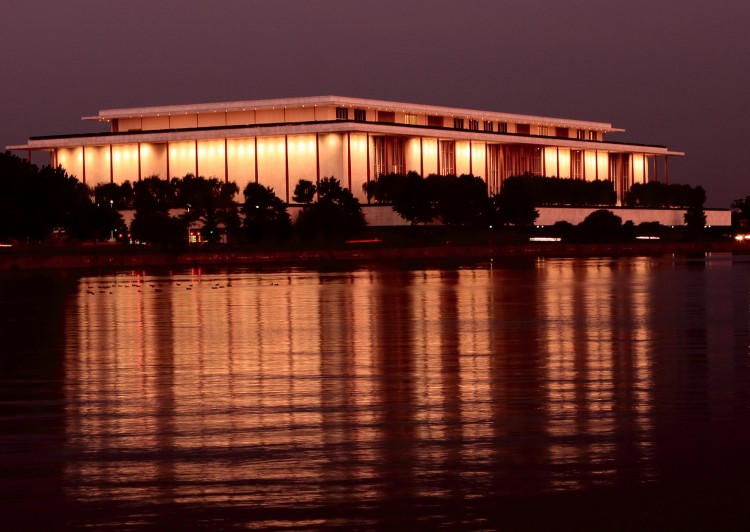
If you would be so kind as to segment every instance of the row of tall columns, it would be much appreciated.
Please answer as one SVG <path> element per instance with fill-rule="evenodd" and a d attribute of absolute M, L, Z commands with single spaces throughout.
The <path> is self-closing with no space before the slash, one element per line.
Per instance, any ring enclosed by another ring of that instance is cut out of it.
<path fill-rule="evenodd" d="M 352 146 L 351 133 L 347 132 L 345 138 L 347 152 L 346 159 L 346 184 L 351 189 L 352 184 Z M 285 195 L 289 200 L 289 142 L 288 135 L 284 135 L 284 163 L 286 183 Z M 643 154 L 643 176 L 648 176 L 647 165 L 647 158 L 653 158 L 653 180 L 658 182 L 660 177 L 658 156 Z M 320 135 L 315 133 L 315 149 L 316 181 L 321 179 L 320 161 Z M 228 153 L 228 139 L 224 138 L 224 181 L 229 182 L 230 169 Z M 366 142 L 367 182 L 371 179 L 371 168 L 370 141 L 373 136 L 368 134 Z M 259 177 L 258 158 L 258 143 L 256 138 L 254 142 L 254 182 L 258 182 Z M 86 158 L 86 146 L 82 145 L 81 180 L 87 183 Z M 423 137 L 419 137 L 419 158 L 420 174 L 424 176 L 424 152 Z M 113 145 L 109 144 L 109 180 L 114 183 L 114 168 Z M 468 161 L 470 174 L 474 172 L 474 143 L 469 140 L 469 150 Z M 142 180 L 141 143 L 137 143 L 137 179 Z M 195 156 L 195 176 L 199 175 L 200 157 L 197 138 L 194 142 Z M 442 173 L 441 141 L 437 139 L 437 174 Z M 489 175 L 490 144 L 485 142 L 485 176 Z M 601 179 L 599 168 L 599 150 L 595 150 L 594 179 Z M 165 154 L 167 175 L 170 176 L 170 142 L 167 140 Z M 664 155 L 664 182 L 669 184 L 669 156 Z M 542 175 L 547 175 L 548 169 L 544 148 L 541 148 Z M 57 166 L 59 161 L 56 148 L 50 154 L 50 164 Z M 556 146 L 556 175 L 560 175 L 560 148 Z M 635 173 L 634 161 L 631 156 L 629 171 L 632 185 Z M 453 149 L 453 170 L 457 171 L 457 152 L 454 140 Z M 584 154 L 583 167 L 583 179 L 587 179 L 587 166 Z M 32 157 L 32 150 L 28 149 L 29 162 Z"/>

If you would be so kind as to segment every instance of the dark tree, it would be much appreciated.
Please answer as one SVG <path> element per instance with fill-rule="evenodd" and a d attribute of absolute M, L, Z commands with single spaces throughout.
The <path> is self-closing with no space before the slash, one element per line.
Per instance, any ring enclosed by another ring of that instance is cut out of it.
<path fill-rule="evenodd" d="M 745 198 L 734 200 L 731 205 L 733 218 L 733 225 L 736 225 L 740 227 L 747 228 L 750 224 L 750 196 L 746 196 Z"/>
<path fill-rule="evenodd" d="M 239 189 L 234 182 L 223 183 L 218 178 L 206 178 L 189 174 L 181 178 L 172 178 L 171 183 L 175 192 L 175 206 L 185 210 L 182 217 L 189 226 L 199 222 L 203 240 L 210 242 L 217 242 L 221 240 L 222 234 L 236 235 L 240 227 L 240 222 L 236 204 L 233 200 Z"/>
<path fill-rule="evenodd" d="M 313 202 L 317 188 L 315 184 L 308 180 L 302 180 L 299 181 L 295 187 L 292 198 L 295 203 L 304 204 L 308 204 Z"/>
<path fill-rule="evenodd" d="M 428 196 L 434 204 L 436 214 L 444 225 L 465 226 L 478 225 L 483 219 L 487 206 L 487 191 L 485 182 L 480 178 L 470 174 L 465 174 L 458 177 L 451 175 L 444 176 L 432 174 L 425 179 L 427 187 Z"/>
<path fill-rule="evenodd" d="M 0 238 L 28 242 L 40 242 L 50 237 L 54 232 L 77 238 L 88 238 L 100 231 L 107 232 L 118 224 L 115 214 L 111 223 L 105 220 L 111 213 L 101 219 L 94 215 L 89 188 L 60 168 L 45 166 L 41 169 L 8 152 L 0 155 Z M 93 224 L 90 234 L 81 229 L 88 223 Z"/>
<path fill-rule="evenodd" d="M 249 238 L 255 240 L 270 238 L 282 239 L 289 237 L 291 230 L 291 220 L 285 204 L 274 192 L 272 188 L 255 183 L 249 183 L 243 191 L 245 200 L 242 206 L 242 214 L 244 215 L 243 228 L 245 235 Z"/>
<path fill-rule="evenodd" d="M 500 193 L 490 198 L 491 220 L 493 225 L 530 226 L 534 224 L 539 215 L 534 203 L 531 190 L 523 181 L 507 181 L 503 183 Z"/>
<path fill-rule="evenodd" d="M 133 204 L 134 194 L 132 185 L 128 180 L 121 184 L 109 183 L 96 185 L 94 189 L 94 203 L 101 205 L 109 205 L 118 210 L 128 209 L 133 208 Z"/>
<path fill-rule="evenodd" d="M 177 203 L 176 183 L 161 179 L 157 176 L 151 176 L 137 182 L 133 186 L 134 199 L 133 200 L 133 207 L 139 211 L 154 211 L 167 212 L 171 209 L 176 207 Z"/>
<path fill-rule="evenodd" d="M 359 202 L 347 188 L 341 186 L 340 182 L 332 176 L 321 179 L 316 189 L 317 195 L 317 201 L 306 204 L 300 213 L 296 223 L 296 227 L 302 237 L 308 237 L 319 235 L 332 239 L 349 237 L 355 235 L 364 229 L 366 222 Z"/>
<path fill-rule="evenodd" d="M 700 186 L 693 188 L 690 197 L 689 202 L 684 215 L 684 219 L 689 235 L 694 238 L 700 237 L 703 234 L 706 223 L 706 217 L 703 206 L 706 198 L 704 189 Z"/>
<path fill-rule="evenodd" d="M 167 247 L 180 246 L 186 241 L 187 237 L 188 224 L 184 219 L 170 216 L 166 211 L 156 210 L 137 210 L 134 218 L 131 224 L 131 232 L 134 239 L 140 241 L 160 245 Z"/>
<path fill-rule="evenodd" d="M 413 225 L 431 222 L 435 215 L 435 207 L 429 196 L 427 184 L 424 178 L 416 172 L 410 171 L 406 175 L 396 174 L 383 174 L 375 180 L 364 184 L 363 189 L 370 199 L 374 199 L 379 203 L 391 204 L 395 212 Z"/>
<path fill-rule="evenodd" d="M 608 210 L 601 209 L 593 212 L 586 217 L 577 227 L 577 234 L 581 241 L 588 242 L 613 242 L 621 239 L 623 226 L 621 218 Z"/>

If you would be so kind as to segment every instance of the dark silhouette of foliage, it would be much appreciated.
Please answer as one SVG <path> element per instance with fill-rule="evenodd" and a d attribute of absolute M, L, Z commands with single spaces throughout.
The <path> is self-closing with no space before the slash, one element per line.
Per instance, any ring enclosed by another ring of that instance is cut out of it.
<path fill-rule="evenodd" d="M 332 239 L 349 237 L 357 234 L 365 228 L 366 222 L 359 202 L 347 188 L 341 186 L 340 182 L 333 177 L 322 178 L 315 188 L 317 195 L 317 200 L 306 204 L 300 213 L 295 225 L 300 235 L 304 237 L 310 237 L 317 235 Z"/>
<path fill-rule="evenodd" d="M 292 198 L 295 203 L 306 204 L 312 203 L 315 198 L 315 195 L 317 188 L 315 184 L 308 180 L 304 180 L 304 179 L 299 181 L 295 187 Z"/>
<path fill-rule="evenodd" d="M 243 228 L 245 234 L 249 239 L 257 240 L 271 237 L 279 239 L 287 238 L 291 231 L 291 219 L 285 203 L 275 194 L 273 189 L 256 183 L 249 183 L 243 191 L 245 200 L 242 206 L 242 214 L 244 215 Z"/>
<path fill-rule="evenodd" d="M 121 184 L 112 183 L 100 184 L 96 185 L 94 189 L 94 203 L 101 205 L 109 205 L 118 210 L 128 209 L 133 208 L 134 192 L 132 185 L 128 180 Z"/>
<path fill-rule="evenodd" d="M 490 199 L 490 203 L 492 215 L 491 218 L 493 226 L 530 226 L 534 224 L 539 215 L 535 207 L 532 196 L 532 192 L 529 187 L 524 186 L 516 181 L 511 181 L 510 185 L 506 187 L 505 182 L 501 190 L 501 192 Z"/>
<path fill-rule="evenodd" d="M 184 218 L 170 216 L 167 211 L 142 209 L 136 211 L 135 216 L 131 224 L 131 231 L 133 239 L 141 242 L 145 242 L 170 247 L 181 245 L 187 239 L 188 223 Z"/>
<path fill-rule="evenodd" d="M 363 185 L 363 189 L 370 199 L 374 199 L 378 203 L 391 204 L 395 212 L 413 225 L 431 222 L 436 215 L 434 203 L 430 199 L 427 182 L 422 176 L 412 170 L 405 175 L 397 174 L 383 174 L 376 179 Z"/>
<path fill-rule="evenodd" d="M 704 209 L 704 205 L 706 197 L 704 189 L 699 186 L 693 189 L 690 200 L 684 215 L 684 221 L 687 227 L 688 235 L 693 238 L 701 237 L 704 231 L 706 223 L 706 217 Z"/>
<path fill-rule="evenodd" d="M 733 225 L 746 228 L 750 225 L 750 195 L 743 198 L 734 200 L 731 205 Z"/>
<path fill-rule="evenodd" d="M 608 210 L 602 209 L 593 212 L 586 217 L 577 227 L 577 235 L 580 240 L 586 242 L 611 242 L 621 240 L 623 236 L 623 226 L 621 218 Z"/>
<path fill-rule="evenodd" d="M 436 214 L 443 224 L 454 226 L 467 226 L 478 225 L 483 222 L 487 206 L 487 190 L 485 182 L 480 178 L 470 174 L 465 174 L 458 177 L 451 175 L 444 176 L 432 174 L 425 179 L 428 196 L 434 205 Z"/>
<path fill-rule="evenodd" d="M 503 181 L 502 190 L 504 194 L 521 197 L 525 199 L 530 198 L 534 206 L 602 206 L 615 205 L 617 199 L 616 192 L 611 182 L 602 180 L 588 181 L 583 180 L 551 177 L 543 177 L 528 174 L 509 177 Z"/>
<path fill-rule="evenodd" d="M 0 238 L 22 242 L 40 242 L 46 240 L 56 231 L 74 238 L 98 238 L 122 226 L 122 219 L 107 205 L 101 207 L 99 211 L 93 211 L 90 189 L 59 167 L 44 166 L 40 168 L 6 151 L 0 157 Z"/>
<path fill-rule="evenodd" d="M 157 176 L 151 176 L 133 184 L 133 190 L 134 193 L 133 206 L 137 211 L 154 211 L 167 212 L 171 209 L 176 207 L 177 203 L 177 194 L 175 181 L 169 181 L 161 179 Z"/>
<path fill-rule="evenodd" d="M 647 183 L 634 183 L 626 194 L 624 200 L 624 204 L 628 206 L 633 206 L 655 208 L 661 208 L 676 207 L 687 208 L 698 203 L 702 206 L 705 201 L 705 192 L 702 187 L 691 187 L 690 185 L 678 184 L 667 184 L 659 182 L 649 182 Z"/>

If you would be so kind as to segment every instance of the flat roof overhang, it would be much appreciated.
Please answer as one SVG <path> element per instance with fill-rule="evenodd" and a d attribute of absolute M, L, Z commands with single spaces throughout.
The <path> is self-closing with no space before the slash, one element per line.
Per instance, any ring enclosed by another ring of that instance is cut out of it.
<path fill-rule="evenodd" d="M 594 141 L 544 136 L 476 131 L 385 123 L 345 121 L 335 121 L 288 124 L 263 124 L 236 126 L 221 126 L 198 128 L 68 135 L 32 137 L 27 144 L 6 146 L 7 150 L 53 150 L 57 148 L 84 146 L 97 146 L 113 144 L 158 143 L 185 141 L 245 138 L 261 136 L 273 136 L 336 133 L 363 133 L 381 135 L 408 136 L 449 140 L 477 141 L 498 144 L 519 144 L 579 149 L 637 153 L 656 155 L 683 156 L 684 152 L 668 150 L 665 146 L 603 141 Z"/>
<path fill-rule="evenodd" d="M 591 129 L 607 132 L 623 132 L 623 129 L 613 128 L 611 124 L 602 122 L 508 113 L 410 103 L 337 96 L 317 96 L 313 97 L 303 97 L 209 103 L 128 108 L 100 110 L 98 115 L 81 117 L 85 120 L 102 121 L 108 122 L 114 119 L 207 113 L 230 112 L 324 106 L 334 106 L 409 113 L 414 112 L 427 115 L 487 119 L 526 124 Z"/>

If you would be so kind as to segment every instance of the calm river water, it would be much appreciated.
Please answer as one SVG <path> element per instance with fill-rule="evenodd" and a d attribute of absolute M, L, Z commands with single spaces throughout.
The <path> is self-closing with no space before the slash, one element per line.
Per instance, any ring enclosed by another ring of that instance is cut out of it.
<path fill-rule="evenodd" d="M 0 504 L 2 530 L 51 529 L 343 529 L 741 529 L 750 517 L 750 257 L 725 256 L 569 259 L 403 267 L 358 267 L 349 271 L 283 270 L 200 270 L 165 272 L 123 272 L 102 276 L 5 274 L 0 280 Z"/>

